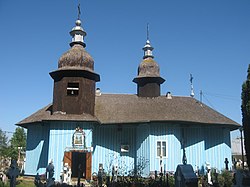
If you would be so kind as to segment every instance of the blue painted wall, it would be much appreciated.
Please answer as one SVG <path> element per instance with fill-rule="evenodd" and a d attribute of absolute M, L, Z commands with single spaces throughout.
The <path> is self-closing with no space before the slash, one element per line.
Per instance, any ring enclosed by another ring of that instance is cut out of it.
<path fill-rule="evenodd" d="M 230 130 L 226 128 L 219 128 L 221 129 L 213 128 L 208 128 L 204 130 L 205 138 L 205 161 L 210 163 L 212 167 L 214 167 L 220 170 L 225 168 L 225 158 L 228 158 L 230 168 L 232 166 L 231 155 L 231 151 L 230 134 Z"/>
<path fill-rule="evenodd" d="M 126 126 L 119 127 L 114 125 L 107 125 L 103 126 L 97 126 L 94 131 L 93 137 L 94 137 L 93 143 L 94 147 L 92 162 L 92 172 L 98 172 L 99 164 L 103 164 L 104 170 L 111 175 L 112 170 L 112 166 L 118 166 L 119 170 L 118 170 L 120 175 L 128 175 L 134 167 L 135 147 L 135 131 L 134 127 Z M 125 153 L 121 153 L 121 144 L 125 145 L 129 145 L 129 152 Z"/>
<path fill-rule="evenodd" d="M 137 127 L 136 132 L 136 167 L 139 173 L 143 176 L 147 176 L 150 171 L 150 135 L 149 137 L 150 131 L 150 126 L 147 124 L 142 124 Z"/>
<path fill-rule="evenodd" d="M 230 130 L 226 128 L 206 126 L 191 126 L 176 124 L 163 124 L 157 123 L 134 125 L 96 125 L 86 122 L 69 122 L 57 121 L 30 125 L 28 129 L 25 173 L 29 175 L 36 175 L 37 171 L 40 174 L 44 173 L 49 159 L 53 159 L 55 170 L 55 179 L 59 181 L 62 168 L 64 152 L 72 146 L 72 137 L 75 131 L 76 127 L 82 128 L 86 135 L 86 145 L 89 149 L 93 148 L 92 159 L 92 172 L 98 172 L 99 164 L 103 164 L 105 171 L 111 175 L 112 166 L 118 166 L 120 175 L 124 175 L 133 174 L 134 168 L 137 168 L 143 176 L 147 176 L 156 170 L 160 172 L 160 159 L 157 155 L 157 141 L 166 141 L 167 145 L 167 156 L 162 158 L 163 169 L 174 172 L 177 165 L 182 163 L 183 148 L 180 142 L 184 142 L 187 158 L 187 162 L 200 170 L 205 167 L 206 162 L 210 163 L 211 167 L 221 170 L 225 168 L 225 158 L 229 159 L 229 167 L 231 165 Z M 121 145 L 129 145 L 129 152 L 121 152 Z"/>
<path fill-rule="evenodd" d="M 30 175 L 34 175 L 37 173 L 42 174 L 40 173 L 45 173 L 45 170 L 48 163 L 48 156 L 49 132 L 49 128 L 46 124 L 41 123 L 34 125 L 30 125 L 27 130 L 27 138 L 26 153 L 25 174 Z"/>
<path fill-rule="evenodd" d="M 92 133 L 93 125 L 89 123 L 77 122 L 51 122 L 50 124 L 49 145 L 48 158 L 53 160 L 55 168 L 55 179 L 59 181 L 60 177 L 60 173 L 62 170 L 63 166 L 63 162 L 64 152 L 67 148 L 72 147 L 72 137 L 74 133 L 76 128 L 78 127 L 82 128 L 86 135 L 85 134 L 86 142 L 86 147 L 90 148 L 92 144 Z"/>
<path fill-rule="evenodd" d="M 167 141 L 167 156 L 162 158 L 163 165 L 163 169 L 166 169 L 168 171 L 175 171 L 178 164 L 182 164 L 183 149 L 182 148 L 181 142 L 185 141 L 184 142 L 187 159 L 187 162 L 193 166 L 194 170 L 198 169 L 201 170 L 206 167 L 206 163 L 210 163 L 211 167 L 220 170 L 225 169 L 225 158 L 228 158 L 230 167 L 232 163 L 231 159 L 230 130 L 222 127 L 208 127 L 204 126 L 186 127 L 183 131 L 183 126 L 179 125 L 154 124 L 150 126 L 150 172 L 156 171 L 154 170 L 160 171 L 160 159 L 157 155 L 157 141 Z"/>
<path fill-rule="evenodd" d="M 180 138 L 180 129 L 179 125 L 156 124 L 155 124 L 150 125 L 150 171 L 154 173 L 155 170 L 160 171 L 160 157 L 157 157 L 157 141 L 166 141 L 167 145 L 167 152 L 166 157 L 162 157 L 162 164 L 163 170 L 170 171 L 175 171 L 177 164 L 179 164 L 181 160 L 181 145 L 179 140 Z"/>
<path fill-rule="evenodd" d="M 25 174 L 30 175 L 36 175 L 36 173 L 42 174 L 45 173 L 47 164 L 48 165 L 48 160 L 52 159 L 55 167 L 55 178 L 58 182 L 60 179 L 60 172 L 62 171 L 63 163 L 64 151 L 67 149 L 72 147 L 72 137 L 74 133 L 76 128 L 79 127 L 83 129 L 85 133 L 86 143 L 87 148 L 91 149 L 92 143 L 92 134 L 93 124 L 89 123 L 77 122 L 60 122 L 56 121 L 58 122 L 43 123 L 39 125 L 33 125 L 28 128 L 27 138 L 27 142 L 26 161 Z"/>

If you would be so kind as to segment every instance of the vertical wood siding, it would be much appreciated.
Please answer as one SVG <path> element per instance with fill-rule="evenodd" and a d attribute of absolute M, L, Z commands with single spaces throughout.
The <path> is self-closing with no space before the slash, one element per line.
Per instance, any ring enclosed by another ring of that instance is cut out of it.
<path fill-rule="evenodd" d="M 184 138 L 185 148 L 187 159 L 187 163 L 192 165 L 194 170 L 199 169 L 197 168 L 201 169 L 204 165 L 205 161 L 205 157 L 204 152 L 205 154 L 204 145 L 204 131 L 202 128 L 198 127 L 189 127 L 184 129 Z M 180 163 L 182 163 L 183 151 L 183 149 L 182 148 L 181 154 L 181 158 Z"/>
<path fill-rule="evenodd" d="M 28 127 L 27 134 L 26 156 L 25 173 L 25 174 L 30 175 L 36 175 L 36 173 L 45 173 L 45 169 L 47 165 L 48 161 L 48 138 L 49 128 L 45 125 L 41 123 L 42 124 L 37 124 L 33 126 Z"/>
<path fill-rule="evenodd" d="M 92 172 L 98 172 L 100 162 L 107 173 L 111 174 L 113 165 L 118 166 L 120 175 L 128 175 L 133 169 L 141 164 L 145 164 L 141 173 L 143 176 L 147 176 L 156 170 L 160 172 L 160 159 L 157 155 L 157 141 L 166 141 L 167 145 L 167 156 L 162 158 L 163 164 L 163 169 L 174 172 L 178 164 L 182 163 L 183 150 L 181 144 L 184 139 L 187 158 L 187 162 L 196 169 L 197 167 L 201 170 L 206 167 L 206 162 L 210 163 L 211 167 L 220 170 L 225 169 L 225 158 L 229 159 L 229 167 L 231 163 L 230 130 L 226 128 L 214 127 L 215 128 L 201 126 L 191 127 L 175 124 L 158 124 L 160 123 L 143 124 L 136 126 L 123 125 L 121 126 L 114 125 L 96 126 L 90 123 L 72 122 L 52 122 L 48 123 L 42 123 L 28 128 L 25 174 L 36 175 L 37 171 L 40 174 L 44 173 L 49 159 L 53 159 L 55 167 L 55 179 L 59 181 L 62 167 L 64 152 L 66 147 L 72 147 L 72 137 L 76 127 L 82 128 L 86 135 L 86 147 L 93 147 Z M 121 152 L 121 145 L 129 145 L 129 152 Z"/>
<path fill-rule="evenodd" d="M 135 167 L 139 169 L 138 170 L 137 172 L 140 172 L 140 174 L 144 177 L 145 177 L 149 174 L 150 170 L 150 139 L 149 137 L 150 129 L 149 125 L 140 125 L 137 127 L 136 134 L 136 163 Z M 139 168 L 143 168 L 139 171 L 140 170 Z"/>
<path fill-rule="evenodd" d="M 72 147 L 72 137 L 75 131 L 75 128 L 78 127 L 82 128 L 85 133 L 86 143 L 86 147 L 91 147 L 92 143 L 92 125 L 88 123 L 78 122 L 52 122 L 54 123 L 50 123 L 49 146 L 49 150 L 48 159 L 52 159 L 54 163 L 55 169 L 55 178 L 56 180 L 60 180 L 60 173 L 62 170 L 63 164 L 63 160 L 65 148 L 70 147 Z"/>
<path fill-rule="evenodd" d="M 154 124 L 150 125 L 150 172 L 159 171 L 160 171 L 160 157 L 157 157 L 157 141 L 166 141 L 167 145 L 167 156 L 162 158 L 162 162 L 163 170 L 170 171 L 175 171 L 176 167 L 181 161 L 181 148 L 180 143 L 178 139 L 180 136 L 180 129 L 178 125 L 172 126 L 174 125 L 158 124 Z"/>
<path fill-rule="evenodd" d="M 100 126 L 95 128 L 93 136 L 94 136 L 94 148 L 92 166 L 92 171 L 98 173 L 99 164 L 103 164 L 104 169 L 107 173 L 111 174 L 112 170 L 112 166 L 118 166 L 118 171 L 120 175 L 128 175 L 134 167 L 135 145 L 135 131 L 133 127 L 127 127 L 121 126 L 123 127 L 113 126 Z M 121 153 L 121 144 L 129 145 L 129 153 Z"/>
<path fill-rule="evenodd" d="M 231 157 L 230 134 L 230 130 L 221 127 L 215 128 L 196 126 L 198 127 L 190 127 L 184 126 L 184 138 L 186 154 L 187 158 L 187 162 L 193 166 L 194 170 L 198 169 L 203 171 L 206 166 L 206 163 L 210 163 L 211 167 L 220 170 L 225 169 L 225 158 L 228 158 L 230 167 L 231 163 Z M 153 124 L 150 125 L 150 173 L 156 170 L 160 172 L 160 159 L 157 155 L 157 141 L 167 141 L 167 156 L 162 158 L 163 166 L 168 171 L 175 171 L 178 164 L 182 164 L 183 148 L 182 150 L 181 142 L 183 141 L 182 128 L 180 125 Z"/>
<path fill-rule="evenodd" d="M 212 167 L 216 168 L 220 170 L 225 169 L 225 162 L 224 164 L 225 158 L 228 158 L 229 164 L 230 167 L 232 165 L 231 158 L 231 153 L 230 134 L 230 130 L 225 128 L 218 129 L 212 128 L 208 128 L 210 129 L 206 129 L 205 136 L 206 141 L 205 142 L 205 161 L 210 163 Z"/>

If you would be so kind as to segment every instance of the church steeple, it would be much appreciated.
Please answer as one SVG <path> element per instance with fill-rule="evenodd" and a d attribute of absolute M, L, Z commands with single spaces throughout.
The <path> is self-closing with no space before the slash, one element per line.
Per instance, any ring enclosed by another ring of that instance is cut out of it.
<path fill-rule="evenodd" d="M 153 49 L 154 49 L 151 45 L 149 40 L 148 38 L 144 47 L 143 46 L 144 54 L 143 59 L 148 58 L 149 57 L 154 58 L 154 57 L 152 53 Z"/>
<path fill-rule="evenodd" d="M 72 42 L 70 44 L 71 47 L 76 44 L 80 44 L 81 45 L 84 47 L 86 47 L 86 44 L 84 42 L 84 38 L 87 34 L 81 26 L 81 22 L 80 18 L 81 12 L 80 6 L 80 2 L 78 2 L 78 17 L 75 23 L 76 26 L 70 31 L 70 35 L 72 36 Z"/>
<path fill-rule="evenodd" d="M 86 45 L 84 42 L 84 38 L 86 35 L 86 33 L 81 26 L 80 15 L 80 3 L 78 6 L 78 18 L 75 23 L 76 25 L 70 32 L 71 37 L 72 35 L 72 40 L 70 44 L 71 48 L 61 56 L 58 62 L 58 69 L 50 73 L 51 76 L 54 80 L 53 107 L 53 113 L 80 114 L 89 114 L 94 116 L 95 96 L 95 83 L 100 81 L 100 76 L 94 72 L 94 61 L 90 54 L 85 50 Z"/>
<path fill-rule="evenodd" d="M 143 47 L 144 53 L 143 59 L 148 58 L 149 57 L 154 58 L 153 54 L 152 53 L 153 49 L 154 49 L 151 45 L 149 39 L 149 24 L 147 24 L 147 38 L 145 46 Z"/>
<path fill-rule="evenodd" d="M 70 31 L 70 35 L 72 36 L 72 42 L 70 44 L 71 47 L 76 44 L 79 44 L 83 46 L 84 47 L 86 47 L 86 44 L 84 42 L 84 38 L 87 34 L 81 26 L 81 20 L 79 19 L 77 19 L 75 23 L 76 26 Z"/>
<path fill-rule="evenodd" d="M 160 77 L 160 69 L 158 63 L 153 59 L 154 57 L 152 53 L 153 49 L 154 49 L 151 45 L 149 39 L 149 35 L 148 24 L 147 27 L 147 38 L 145 46 L 143 48 L 144 54 L 143 59 L 138 68 L 138 73 L 137 77 L 132 80 L 137 84 L 137 95 L 140 97 L 156 97 L 160 96 L 160 85 L 165 81 L 164 79 Z"/>

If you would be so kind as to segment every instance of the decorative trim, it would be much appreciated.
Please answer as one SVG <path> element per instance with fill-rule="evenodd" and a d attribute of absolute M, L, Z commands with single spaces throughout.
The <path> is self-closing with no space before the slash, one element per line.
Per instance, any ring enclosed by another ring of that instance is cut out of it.
<path fill-rule="evenodd" d="M 75 130 L 75 131 L 72 137 L 72 146 L 75 147 L 83 147 L 81 148 L 86 149 L 86 140 L 85 133 L 82 128 L 78 127 Z"/>

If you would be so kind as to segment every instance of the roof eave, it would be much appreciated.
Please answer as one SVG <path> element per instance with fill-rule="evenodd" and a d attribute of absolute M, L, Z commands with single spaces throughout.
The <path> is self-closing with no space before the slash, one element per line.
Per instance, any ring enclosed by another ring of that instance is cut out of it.
<path fill-rule="evenodd" d="M 237 123 L 233 124 L 219 123 L 213 123 L 195 122 L 191 121 L 173 120 L 142 120 L 140 121 L 129 121 L 123 122 L 125 121 L 115 122 L 104 122 L 99 124 L 104 125 L 113 125 L 118 124 L 116 125 L 137 124 L 141 124 L 158 123 L 175 124 L 186 125 L 195 126 L 200 125 L 207 126 L 211 127 L 211 125 L 214 126 L 218 127 L 219 126 L 230 129 L 230 131 L 237 130 L 241 125 Z"/>

